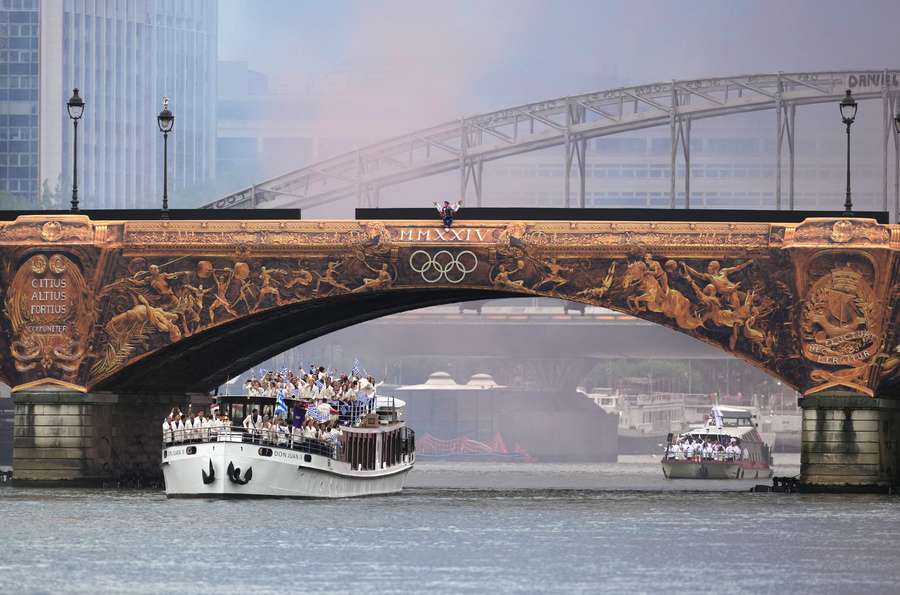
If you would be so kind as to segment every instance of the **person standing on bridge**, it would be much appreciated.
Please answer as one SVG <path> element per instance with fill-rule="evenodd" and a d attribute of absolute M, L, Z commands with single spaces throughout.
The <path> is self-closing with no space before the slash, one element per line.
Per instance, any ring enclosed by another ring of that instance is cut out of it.
<path fill-rule="evenodd" d="M 441 215 L 445 231 L 449 231 L 449 230 L 453 223 L 453 216 L 455 212 L 457 212 L 462 205 L 462 200 L 459 200 L 455 205 L 451 205 L 450 202 L 445 200 L 442 206 L 439 206 L 437 202 L 432 203 Z"/>

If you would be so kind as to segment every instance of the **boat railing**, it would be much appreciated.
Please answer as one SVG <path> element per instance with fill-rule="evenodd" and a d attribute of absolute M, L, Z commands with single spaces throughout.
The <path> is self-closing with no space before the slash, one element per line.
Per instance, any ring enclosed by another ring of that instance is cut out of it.
<path fill-rule="evenodd" d="M 350 400 L 338 399 L 331 399 L 326 401 L 330 407 L 336 410 L 339 423 L 343 426 L 357 426 L 365 416 L 376 412 L 376 399 L 374 395 L 370 397 L 359 396 L 355 399 Z M 260 398 L 270 400 L 271 404 L 267 405 L 274 411 L 277 401 L 277 389 L 265 389 L 260 391 L 253 391 L 246 394 L 228 394 L 218 395 L 222 397 L 245 397 Z M 297 407 L 296 403 L 302 402 L 298 391 L 284 393 L 284 397 L 291 403 L 290 407 Z M 307 418 L 311 418 L 318 423 L 324 422 L 323 415 L 315 415 L 307 414 Z"/>
<path fill-rule="evenodd" d="M 241 426 L 224 426 L 218 427 L 197 428 L 165 431 L 163 438 L 163 448 L 183 445 L 207 443 L 224 443 L 233 442 L 289 449 L 311 454 L 315 454 L 335 459 L 339 458 L 340 442 L 334 439 L 302 436 L 295 433 L 261 429 L 247 429 Z"/>
<path fill-rule="evenodd" d="M 718 451 L 711 453 L 700 452 L 696 450 L 692 450 L 689 457 L 686 451 L 679 449 L 674 449 L 672 444 L 668 444 L 665 453 L 665 458 L 670 460 L 687 461 L 699 461 L 730 462 L 741 461 L 743 458 L 742 453 L 727 453 L 723 451 Z"/>

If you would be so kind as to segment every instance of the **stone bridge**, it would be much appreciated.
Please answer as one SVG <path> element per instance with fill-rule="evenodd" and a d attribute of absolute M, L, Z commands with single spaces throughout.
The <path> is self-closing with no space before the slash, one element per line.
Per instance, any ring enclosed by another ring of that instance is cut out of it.
<path fill-rule="evenodd" d="M 604 306 L 672 328 L 721 349 L 783 380 L 804 395 L 803 481 L 809 486 L 886 487 L 898 481 L 897 416 L 893 398 L 900 375 L 895 327 L 900 227 L 868 219 L 818 218 L 799 223 L 591 221 L 462 221 L 448 231 L 430 221 L 326 220 L 94 221 L 83 215 L 28 215 L 0 225 L 0 286 L 4 309 L 0 339 L 0 378 L 12 387 L 17 399 L 15 473 L 22 480 L 91 480 L 111 475 L 132 456 L 123 444 L 123 418 L 148 427 L 138 442 L 151 460 L 158 456 L 158 423 L 173 401 L 211 390 L 231 375 L 316 336 L 372 318 L 429 305 L 492 297 L 545 296 Z"/>

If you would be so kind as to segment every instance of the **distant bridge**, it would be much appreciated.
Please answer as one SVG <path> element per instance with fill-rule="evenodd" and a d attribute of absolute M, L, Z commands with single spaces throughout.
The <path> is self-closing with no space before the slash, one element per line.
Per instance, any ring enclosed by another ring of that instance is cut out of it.
<path fill-rule="evenodd" d="M 564 146 L 564 205 L 571 206 L 573 165 L 577 173 L 577 206 L 584 207 L 588 139 L 665 125 L 670 127 L 670 207 L 675 209 L 678 154 L 683 157 L 685 208 L 690 208 L 691 124 L 693 120 L 771 109 L 776 115 L 775 207 L 794 209 L 795 117 L 797 106 L 837 102 L 849 88 L 857 100 L 882 100 L 882 210 L 888 211 L 889 138 L 894 140 L 894 213 L 900 212 L 900 177 L 897 136 L 891 129 L 900 94 L 900 70 L 851 71 L 762 74 L 688 80 L 675 80 L 551 99 L 469 117 L 406 134 L 291 171 L 216 200 L 205 206 L 211 209 L 290 206 L 308 208 L 355 196 L 359 206 L 379 206 L 379 189 L 420 178 L 457 170 L 460 176 L 460 198 L 472 188 L 478 207 L 482 201 L 482 175 L 484 162 L 557 146 Z M 786 206 L 783 199 L 783 154 L 787 156 Z"/>
<path fill-rule="evenodd" d="M 603 308 L 570 302 L 564 302 L 554 306 L 495 305 L 488 302 L 475 301 L 452 305 L 437 306 L 395 314 L 367 322 L 367 333 L 356 327 L 342 329 L 318 339 L 320 345 L 336 345 L 351 346 L 355 353 L 377 353 L 394 357 L 422 355 L 445 356 L 467 356 L 550 357 L 546 354 L 569 358 L 577 356 L 595 359 L 731 359 L 730 354 L 676 332 L 660 332 L 659 326 L 651 322 Z M 435 340 L 452 328 L 453 341 Z"/>

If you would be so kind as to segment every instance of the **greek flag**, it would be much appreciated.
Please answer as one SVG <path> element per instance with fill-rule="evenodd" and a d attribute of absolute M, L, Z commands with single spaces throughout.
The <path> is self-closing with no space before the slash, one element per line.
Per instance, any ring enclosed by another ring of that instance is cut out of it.
<path fill-rule="evenodd" d="M 311 418 L 318 423 L 324 422 L 328 420 L 328 416 L 322 414 L 316 407 L 312 407 L 306 410 L 306 415 Z"/>
<path fill-rule="evenodd" d="M 288 410 L 284 400 L 284 392 L 283 388 L 279 388 L 277 392 L 277 399 L 275 407 L 275 415 L 286 415 Z"/>
<path fill-rule="evenodd" d="M 289 372 L 289 370 L 287 367 L 283 367 L 285 368 L 282 368 L 281 373 L 283 376 L 287 376 Z"/>
<path fill-rule="evenodd" d="M 317 391 L 321 391 L 324 385 L 322 381 L 321 380 L 317 380 L 314 385 L 316 387 Z"/>
<path fill-rule="evenodd" d="M 353 367 L 351 371 L 351 375 L 353 376 L 357 376 L 358 377 L 360 371 L 358 358 L 355 358 L 354 361 Z"/>

